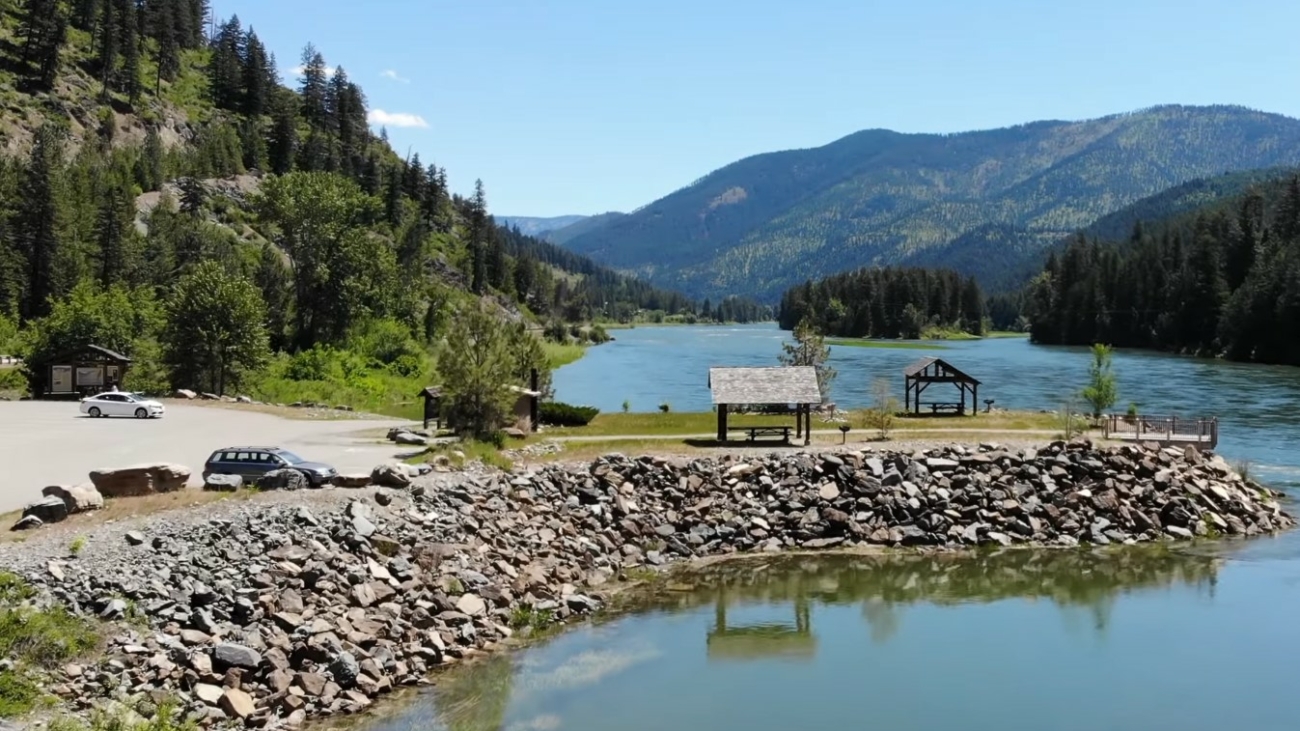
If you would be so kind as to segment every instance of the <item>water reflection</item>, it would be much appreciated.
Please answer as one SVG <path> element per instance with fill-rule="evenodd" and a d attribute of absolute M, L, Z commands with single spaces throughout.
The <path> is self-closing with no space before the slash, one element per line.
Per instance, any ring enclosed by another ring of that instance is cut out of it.
<path fill-rule="evenodd" d="M 995 601 L 1014 598 L 1052 601 L 1063 610 L 1086 609 L 1096 632 L 1104 632 L 1116 598 L 1127 591 L 1185 585 L 1212 599 L 1217 581 L 1218 558 L 1157 548 L 1130 550 L 1035 551 L 1011 550 L 975 557 L 938 554 L 927 556 L 790 556 L 718 564 L 693 574 L 689 580 L 702 588 L 647 600 L 654 609 L 680 611 L 705 602 L 714 604 L 715 623 L 706 636 L 709 659 L 750 659 L 762 657 L 810 657 L 816 653 L 817 639 L 812 627 L 812 605 L 861 604 L 861 615 L 870 627 L 870 639 L 880 645 L 897 634 L 906 605 L 924 603 L 943 605 Z M 789 604 L 793 612 L 793 622 L 761 622 L 742 626 L 728 621 L 728 608 L 752 604 Z"/>
<path fill-rule="evenodd" d="M 793 623 L 766 622 L 743 625 L 728 625 L 727 618 L 728 601 L 724 590 L 716 600 L 714 627 L 709 630 L 707 637 L 707 655 L 710 660 L 743 660 L 779 656 L 788 658 L 808 660 L 816 654 L 817 638 L 811 631 L 811 611 L 809 598 L 805 595 L 796 596 L 793 600 Z"/>
<path fill-rule="evenodd" d="M 603 624 L 572 630 L 543 646 L 470 664 L 442 675 L 429 701 L 380 724 L 385 731 L 436 729 L 459 731 L 547 731 L 551 729 L 600 728 L 622 713 L 606 709 L 605 695 L 634 697 L 638 703 L 657 706 L 643 694 L 697 692 L 696 706 L 718 688 L 737 696 L 752 672 L 778 673 L 779 683 L 808 682 L 829 672 L 869 672 L 844 654 L 861 657 L 856 641 L 874 648 L 873 654 L 899 662 L 925 662 L 924 653 L 948 653 L 968 626 L 971 641 L 993 641 L 1034 648 L 1036 641 L 971 627 L 969 615 L 1005 627 L 1036 620 L 1037 634 L 1061 652 L 1060 638 L 1086 633 L 1105 640 L 1116 605 L 1138 596 L 1171 603 L 1168 621 L 1185 621 L 1197 605 L 1214 606 L 1223 555 L 1143 547 L 1068 551 L 1007 550 L 981 555 L 777 556 L 721 563 L 699 569 L 651 593 L 627 598 L 632 608 Z M 1145 654 L 1154 648 L 1133 646 L 1131 636 L 1107 644 L 1112 652 Z M 1047 605 L 1056 608 L 1058 630 L 1047 630 L 1039 618 Z M 789 674 L 777 669 L 794 662 Z M 955 666 L 960 655 L 942 661 Z M 869 671 L 887 673 L 887 666 Z"/>

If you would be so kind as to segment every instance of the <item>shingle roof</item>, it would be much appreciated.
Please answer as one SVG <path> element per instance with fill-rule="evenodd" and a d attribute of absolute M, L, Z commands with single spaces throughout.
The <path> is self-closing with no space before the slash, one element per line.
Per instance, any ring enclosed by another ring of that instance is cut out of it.
<path fill-rule="evenodd" d="M 941 359 L 933 357 L 926 357 L 913 362 L 904 369 L 904 375 L 909 377 L 917 375 L 927 367 L 933 364 L 938 364 L 941 370 L 952 376 L 969 383 L 980 384 L 979 380 L 972 377 L 945 361 Z"/>
<path fill-rule="evenodd" d="M 70 351 L 66 351 L 53 358 L 45 359 L 46 362 L 57 363 L 88 352 L 93 352 L 112 360 L 116 360 L 125 363 L 130 363 L 132 359 L 129 357 L 103 347 L 93 344 L 89 344 Z"/>
<path fill-rule="evenodd" d="M 709 386 L 712 391 L 712 404 L 819 404 L 821 399 L 815 368 L 808 366 L 790 367 L 717 367 L 709 369 Z"/>

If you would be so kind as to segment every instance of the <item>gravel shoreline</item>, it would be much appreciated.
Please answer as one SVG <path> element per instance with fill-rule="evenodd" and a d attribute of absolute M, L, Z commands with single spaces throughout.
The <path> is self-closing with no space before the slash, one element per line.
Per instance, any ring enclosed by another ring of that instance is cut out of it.
<path fill-rule="evenodd" d="M 440 665 L 501 647 L 519 633 L 581 618 L 601 608 L 627 572 L 719 557 L 778 551 L 881 550 L 898 546 L 961 550 L 983 545 L 1063 547 L 1266 534 L 1294 526 L 1273 492 L 1244 480 L 1218 458 L 1208 459 L 1196 451 L 1129 446 L 1098 448 L 1083 440 L 1034 448 L 992 444 L 860 451 L 839 448 L 676 458 L 608 456 L 597 460 L 500 472 L 433 473 L 400 490 L 377 487 L 272 492 L 87 529 L 78 556 L 70 559 L 66 535 L 51 533 L 0 548 L 0 561 L 75 611 L 116 622 L 104 656 L 55 674 L 48 686 L 76 711 L 111 702 L 128 709 L 172 697 L 188 718 L 203 725 L 298 726 L 312 719 L 359 712 L 398 687 L 421 684 Z"/>

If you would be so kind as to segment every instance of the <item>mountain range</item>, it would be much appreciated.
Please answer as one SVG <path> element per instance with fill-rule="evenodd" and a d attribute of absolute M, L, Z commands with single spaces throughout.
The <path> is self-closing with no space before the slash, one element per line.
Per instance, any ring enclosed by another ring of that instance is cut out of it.
<path fill-rule="evenodd" d="M 792 283 L 866 265 L 946 266 L 977 277 L 990 291 L 1017 286 L 1036 269 L 1044 251 L 1065 237 L 1134 202 L 1189 181 L 1230 172 L 1300 164 L 1300 120 L 1234 106 L 1161 106 L 1087 121 L 1040 121 L 1002 129 L 948 134 L 909 134 L 877 129 L 858 132 L 821 147 L 760 154 L 735 162 L 631 213 L 583 220 L 547 235 L 553 242 L 659 285 L 699 297 L 739 294 L 772 301 Z"/>
<path fill-rule="evenodd" d="M 551 217 L 499 216 L 495 217 L 497 223 L 508 228 L 516 228 L 525 235 L 539 237 L 549 232 L 567 227 L 589 217 L 581 215 L 564 215 Z"/>

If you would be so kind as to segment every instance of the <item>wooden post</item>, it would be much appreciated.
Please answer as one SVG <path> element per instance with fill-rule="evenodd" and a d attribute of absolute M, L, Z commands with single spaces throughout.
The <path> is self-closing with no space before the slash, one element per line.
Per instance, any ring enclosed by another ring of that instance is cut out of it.
<path fill-rule="evenodd" d="M 807 403 L 803 408 L 803 446 L 813 444 L 813 405 Z"/>
<path fill-rule="evenodd" d="M 978 385 L 973 383 L 972 388 L 972 415 L 978 414 Z"/>
<path fill-rule="evenodd" d="M 728 408 L 727 404 L 719 404 L 717 407 L 717 425 L 718 429 L 717 440 L 720 442 L 725 442 L 727 438 L 727 422 Z"/>

